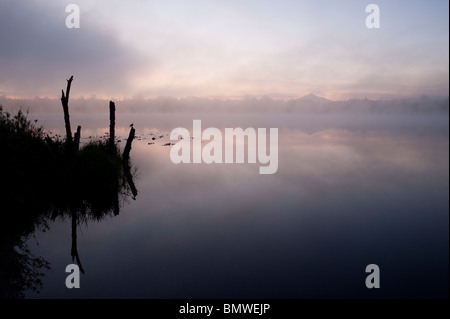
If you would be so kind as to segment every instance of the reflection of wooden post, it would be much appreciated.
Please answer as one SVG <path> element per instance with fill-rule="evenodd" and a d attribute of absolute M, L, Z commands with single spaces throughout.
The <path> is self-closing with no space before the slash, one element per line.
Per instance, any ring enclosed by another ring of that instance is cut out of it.
<path fill-rule="evenodd" d="M 73 262 L 75 258 L 77 263 L 77 264 L 81 272 L 84 274 L 84 270 L 81 264 L 77 249 L 77 213 L 74 211 L 72 211 L 72 243 L 71 252 L 72 260 Z"/>
<path fill-rule="evenodd" d="M 110 132 L 109 143 L 110 151 L 112 155 L 116 155 L 116 149 L 114 141 L 115 139 L 115 103 L 111 101 L 110 102 L 109 108 L 110 110 Z"/>
<path fill-rule="evenodd" d="M 81 132 L 81 126 L 78 126 L 77 129 L 77 131 L 74 136 L 74 150 L 77 152 L 79 149 L 80 140 Z"/>
<path fill-rule="evenodd" d="M 131 145 L 133 140 L 135 136 L 135 129 L 132 127 L 130 130 L 129 136 L 127 140 L 126 145 L 124 149 L 123 158 L 122 158 L 124 163 L 128 163 L 129 159 L 129 154 L 131 150 Z"/>
<path fill-rule="evenodd" d="M 66 94 L 64 94 L 64 90 L 62 90 L 62 95 L 61 100 L 64 113 L 65 126 L 66 130 L 66 140 L 68 144 L 69 149 L 71 149 L 73 145 L 72 134 L 71 130 L 69 113 L 68 106 L 69 96 L 71 84 L 73 80 L 73 76 L 72 75 L 68 81 L 67 79 L 67 83 Z"/>
<path fill-rule="evenodd" d="M 133 196 L 133 200 L 135 200 L 138 192 L 133 180 L 132 175 L 130 171 L 129 163 L 124 163 L 124 174 L 127 181 L 129 185 Z"/>

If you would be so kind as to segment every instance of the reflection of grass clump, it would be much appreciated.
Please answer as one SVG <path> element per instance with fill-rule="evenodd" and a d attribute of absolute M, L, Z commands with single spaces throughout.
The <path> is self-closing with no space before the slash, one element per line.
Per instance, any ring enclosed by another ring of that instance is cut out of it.
<path fill-rule="evenodd" d="M 2 208 L 0 215 L 0 288 L 0 297 L 4 298 L 13 297 L 23 297 L 23 290 L 27 289 L 36 290 L 42 285 L 39 275 L 42 268 L 48 268 L 48 264 L 41 258 L 32 256 L 25 244 L 29 235 L 33 233 L 36 227 L 46 227 L 44 214 L 50 207 L 48 190 L 55 182 L 54 168 L 56 156 L 51 150 L 49 143 L 45 141 L 43 129 L 34 125 L 28 120 L 26 115 L 20 111 L 13 117 L 0 107 L 0 148 L 1 152 L 0 161 L 1 172 L 0 183 L 0 197 Z M 58 141 L 51 141 L 52 146 L 58 146 Z"/>
<path fill-rule="evenodd" d="M 112 212 L 117 204 L 118 190 L 126 186 L 123 182 L 122 163 L 120 155 L 111 155 L 109 143 L 106 141 L 92 141 L 87 144 L 76 154 L 75 165 L 76 177 L 77 181 L 75 184 L 78 189 L 76 193 L 79 197 L 78 200 L 83 200 L 89 211 L 91 218 L 99 219 L 108 212 Z M 116 154 L 120 154 L 118 149 Z"/>
<path fill-rule="evenodd" d="M 48 217 L 71 217 L 73 221 L 99 220 L 106 216 L 119 213 L 119 195 L 123 198 L 130 194 L 130 187 L 134 187 L 131 178 L 128 161 L 124 162 L 117 144 L 111 145 L 106 141 L 92 141 L 85 145 L 78 151 L 70 148 L 68 142 L 47 136 L 42 128 L 28 120 L 28 115 L 20 111 L 13 117 L 0 106 L 0 166 L 2 170 L 0 178 L 0 200 L 3 206 L 0 215 L 0 266 L 0 297 L 23 297 L 22 289 L 37 289 L 41 285 L 39 269 L 48 266 L 42 259 L 31 256 L 25 244 L 28 237 L 35 231 L 36 227 L 47 227 L 46 221 Z"/>

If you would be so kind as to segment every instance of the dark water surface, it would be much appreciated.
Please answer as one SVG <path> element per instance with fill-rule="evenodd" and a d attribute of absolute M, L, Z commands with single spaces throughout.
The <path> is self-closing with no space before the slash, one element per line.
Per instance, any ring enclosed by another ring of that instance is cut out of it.
<path fill-rule="evenodd" d="M 43 278 L 43 287 L 40 293 L 27 292 L 26 298 L 369 298 L 412 298 L 449 297 L 449 131 L 448 116 L 351 116 L 341 115 L 208 114 L 117 114 L 117 135 L 121 136 L 123 148 L 130 123 L 134 123 L 137 136 L 131 154 L 132 162 L 138 169 L 135 181 L 139 192 L 137 199 L 124 204 L 119 215 L 99 222 L 90 222 L 78 229 L 78 249 L 86 273 L 81 276 L 81 289 L 67 289 L 65 285 L 65 267 L 72 262 L 70 254 L 71 240 L 69 221 L 50 222 L 50 231 L 37 233 L 28 243 L 34 254 L 44 257 L 52 265 Z M 181 126 L 192 130 L 192 119 L 201 119 L 203 128 L 212 127 L 279 127 L 279 169 L 274 175 L 258 175 L 259 164 L 173 164 L 169 158 L 170 147 L 160 145 L 169 141 L 167 135 L 173 128 Z M 72 123 L 82 125 L 82 137 L 101 136 L 108 131 L 108 120 L 105 115 L 72 115 Z M 381 272 L 381 288 L 369 290 L 365 285 L 367 264 L 378 264 Z M 38 117 L 44 127 L 63 134 L 64 129 L 61 115 Z M 155 134 L 164 138 L 150 140 Z"/>

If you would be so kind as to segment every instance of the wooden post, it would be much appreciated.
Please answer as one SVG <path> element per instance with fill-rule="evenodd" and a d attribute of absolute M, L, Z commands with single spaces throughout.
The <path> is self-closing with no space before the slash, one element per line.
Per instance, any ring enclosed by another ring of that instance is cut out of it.
<path fill-rule="evenodd" d="M 75 152 L 79 151 L 79 147 L 81 134 L 81 126 L 78 126 L 77 129 L 77 131 L 74 136 L 74 148 Z"/>
<path fill-rule="evenodd" d="M 73 76 L 72 75 L 68 81 L 67 79 L 67 83 L 66 94 L 64 94 L 64 90 L 62 90 L 62 95 L 61 100 L 64 113 L 65 126 L 66 130 L 66 141 L 68 145 L 69 149 L 73 149 L 73 144 L 71 128 L 70 123 L 69 111 L 68 106 L 69 96 L 71 84 L 73 80 Z"/>
<path fill-rule="evenodd" d="M 124 164 L 128 164 L 129 160 L 129 154 L 131 150 L 131 145 L 133 140 L 135 136 L 135 129 L 132 127 L 131 127 L 128 139 L 127 140 L 122 159 L 124 163 Z"/>
<path fill-rule="evenodd" d="M 132 175 L 130 171 L 129 155 L 131 150 L 131 145 L 133 140 L 135 136 L 135 131 L 134 127 L 131 127 L 128 139 L 127 140 L 122 157 L 124 174 L 127 181 L 130 187 L 131 193 L 132 191 L 133 198 L 135 201 L 137 194 L 137 190 L 133 181 Z"/>
<path fill-rule="evenodd" d="M 115 138 L 115 103 L 111 101 L 110 102 L 109 106 L 110 112 L 110 132 L 109 141 L 110 151 L 112 155 L 116 155 Z"/>

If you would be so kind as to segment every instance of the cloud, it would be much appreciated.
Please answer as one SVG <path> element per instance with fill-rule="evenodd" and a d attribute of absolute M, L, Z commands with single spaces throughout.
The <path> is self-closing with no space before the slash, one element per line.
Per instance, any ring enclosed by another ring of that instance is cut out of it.
<path fill-rule="evenodd" d="M 34 2 L 5 0 L 0 5 L 0 73 L 8 75 L 0 80 L 0 94 L 15 96 L 56 96 L 65 84 L 63 80 L 73 74 L 75 78 L 73 94 L 111 98 L 171 96 L 229 97 L 238 98 L 247 95 L 277 95 L 297 97 L 313 92 L 333 99 L 356 97 L 378 98 L 419 94 L 448 95 L 448 27 L 448 18 L 441 9 L 449 5 L 443 1 L 437 6 L 427 6 L 425 1 L 392 3 L 380 0 L 379 4 L 382 9 L 382 28 L 377 30 L 369 30 L 364 26 L 365 5 L 353 0 L 343 3 L 299 1 L 288 1 L 281 3 L 265 1 L 228 2 L 192 0 L 188 4 L 178 1 L 96 1 L 78 0 L 81 11 L 81 29 L 66 29 L 65 24 L 67 2 L 38 0 Z"/>
<path fill-rule="evenodd" d="M 61 89 L 65 87 L 65 81 L 70 75 L 74 75 L 75 80 L 73 93 L 81 92 L 85 94 L 110 95 L 124 94 L 129 87 L 129 75 L 138 68 L 144 57 L 121 43 L 112 33 L 107 31 L 93 20 L 88 18 L 89 13 L 81 11 L 81 29 L 66 29 L 65 20 L 68 14 L 65 10 L 66 3 L 47 3 L 41 2 L 20 1 L 1 1 L 0 9 L 0 72 L 3 76 L 0 85 L 0 92 L 4 94 L 32 96 L 53 93 L 58 96 Z"/>

